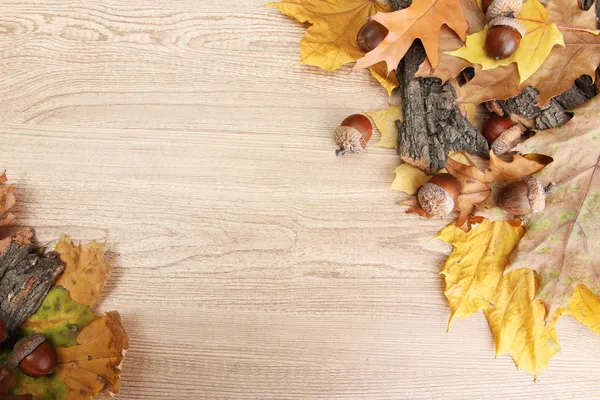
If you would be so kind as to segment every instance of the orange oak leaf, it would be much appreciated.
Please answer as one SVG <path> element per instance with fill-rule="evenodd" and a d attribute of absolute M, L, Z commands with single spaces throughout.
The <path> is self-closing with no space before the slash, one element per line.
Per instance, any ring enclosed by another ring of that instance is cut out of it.
<path fill-rule="evenodd" d="M 355 70 L 373 65 L 381 61 L 385 61 L 389 72 L 395 69 L 402 58 L 415 40 L 420 39 L 425 49 L 430 63 L 434 68 L 438 66 L 440 33 L 442 26 L 446 25 L 455 32 L 464 42 L 468 25 L 460 0 L 423 0 L 414 2 L 408 8 L 390 13 L 377 13 L 371 18 L 386 26 L 389 32 L 385 39 L 373 50 L 357 61 Z"/>
<path fill-rule="evenodd" d="M 57 244 L 55 251 L 59 253 L 62 261 L 65 263 L 65 270 L 55 284 L 65 287 L 69 292 L 70 298 L 79 303 L 90 307 L 96 303 L 107 280 L 110 274 L 110 267 L 105 261 L 104 257 L 105 245 L 97 242 L 92 242 L 75 246 L 69 237 L 63 236 Z"/>
<path fill-rule="evenodd" d="M 463 103 L 469 103 L 478 104 L 492 100 L 505 100 L 519 93 L 519 74 L 515 63 L 489 70 L 483 70 L 478 65 L 475 69 L 475 77 L 465 85 L 461 87 L 460 96 L 457 101 Z"/>
<path fill-rule="evenodd" d="M 423 62 L 415 75 L 417 77 L 435 77 L 439 78 L 444 82 L 455 78 L 466 68 L 472 65 L 470 62 L 464 59 L 447 54 L 447 52 L 457 50 L 463 46 L 463 42 L 459 36 L 451 29 L 444 25 L 440 31 L 439 54 L 439 61 L 437 67 L 433 69 L 428 59 Z M 465 15 L 469 25 L 468 34 L 482 30 L 486 23 L 485 17 L 476 0 L 463 0 L 461 1 Z"/>

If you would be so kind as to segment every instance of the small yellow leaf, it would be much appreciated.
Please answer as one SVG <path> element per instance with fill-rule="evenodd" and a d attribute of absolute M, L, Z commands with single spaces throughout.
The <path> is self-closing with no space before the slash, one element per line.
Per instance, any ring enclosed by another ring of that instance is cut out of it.
<path fill-rule="evenodd" d="M 569 303 L 568 309 L 568 313 L 598 334 L 600 334 L 600 298 L 597 296 L 584 285 L 578 285 L 575 290 L 574 294 Z"/>
<path fill-rule="evenodd" d="M 399 84 L 395 70 L 392 73 L 388 74 L 387 68 L 385 63 L 382 62 L 368 68 L 371 74 L 386 90 L 389 96 L 391 96 L 393 91 Z"/>
<path fill-rule="evenodd" d="M 548 21 L 548 14 L 544 6 L 537 0 L 528 0 L 523 6 L 522 10 L 516 18 L 526 29 L 526 34 L 522 39 L 517 50 L 511 57 L 501 60 L 495 60 L 487 55 L 485 48 L 485 44 L 488 28 L 468 36 L 465 45 L 459 49 L 448 54 L 465 59 L 473 63 L 481 64 L 482 70 L 487 70 L 513 63 L 517 63 L 521 83 L 533 75 L 541 66 L 556 44 L 564 46 L 563 35 L 555 24 Z"/>
<path fill-rule="evenodd" d="M 110 274 L 110 266 L 105 262 L 104 255 L 105 245 L 97 242 L 92 242 L 75 246 L 69 237 L 63 236 L 57 244 L 55 249 L 60 255 L 61 259 L 65 264 L 65 269 L 63 273 L 56 282 L 56 285 L 66 288 L 69 292 L 70 298 L 79 303 L 90 307 L 96 303 L 107 280 Z"/>
<path fill-rule="evenodd" d="M 398 120 L 402 121 L 402 108 L 398 105 L 391 105 L 386 109 L 375 112 L 366 112 L 366 114 L 374 120 L 375 124 L 381 135 L 380 141 L 376 145 L 387 148 L 397 148 L 398 142 L 397 143 L 398 132 L 396 122 Z"/>
<path fill-rule="evenodd" d="M 396 176 L 390 188 L 392 190 L 405 192 L 410 195 L 416 194 L 419 188 L 428 181 L 431 177 L 421 170 L 407 163 L 404 163 L 395 169 Z"/>
<path fill-rule="evenodd" d="M 496 356 L 503 354 L 509 354 L 515 362 L 518 368 L 526 371 L 536 378 L 548 367 L 549 359 L 560 350 L 555 328 L 556 318 L 545 325 L 546 308 L 540 300 L 534 300 L 536 291 L 536 284 L 534 272 L 528 269 L 519 269 L 511 272 L 503 277 L 489 306 L 484 311 L 496 342 Z"/>
<path fill-rule="evenodd" d="M 450 224 L 439 233 L 435 239 L 440 239 L 454 246 L 453 250 L 446 262 L 441 274 L 445 276 L 446 288 L 445 293 L 451 309 L 451 316 L 449 322 L 449 327 L 455 317 L 467 317 L 484 308 L 491 302 L 508 260 L 508 255 L 514 250 L 524 233 L 524 229 L 520 227 L 515 227 L 506 221 L 499 221 L 493 222 L 486 219 L 467 233 L 462 230 L 454 224 Z"/>

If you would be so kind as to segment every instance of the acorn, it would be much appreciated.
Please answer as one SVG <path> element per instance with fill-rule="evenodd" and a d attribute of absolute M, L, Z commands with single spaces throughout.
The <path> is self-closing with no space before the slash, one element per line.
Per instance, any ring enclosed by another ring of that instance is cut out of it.
<path fill-rule="evenodd" d="M 525 176 L 520 180 L 509 184 L 500 191 L 498 199 L 498 205 L 514 215 L 523 215 L 544 210 L 545 206 L 546 192 L 541 182 L 536 177 L 530 176 Z"/>
<path fill-rule="evenodd" d="M 488 142 L 489 145 L 491 146 L 494 141 L 499 137 L 501 133 L 513 126 L 513 123 L 510 119 L 493 114 L 489 119 L 487 119 L 484 123 L 482 127 L 482 134 Z"/>
<path fill-rule="evenodd" d="M 349 153 L 357 154 L 363 151 L 365 148 L 372 135 L 373 127 L 369 118 L 361 114 L 353 114 L 344 119 L 340 125 L 334 131 L 334 139 L 339 148 L 336 152 L 336 156 L 340 156 Z"/>
<path fill-rule="evenodd" d="M 502 132 L 497 139 L 493 142 L 491 146 L 491 150 L 497 155 L 501 155 L 506 153 L 513 149 L 516 145 L 520 143 L 523 130 L 518 126 L 513 126 L 508 129 Z"/>
<path fill-rule="evenodd" d="M 357 35 L 357 40 L 359 48 L 366 53 L 370 52 L 378 46 L 384 39 L 388 35 L 389 31 L 385 26 L 374 20 L 369 20 L 366 24 L 362 26 Z"/>
<path fill-rule="evenodd" d="M 454 208 L 461 190 L 461 184 L 459 180 L 452 175 L 447 173 L 442 173 L 434 176 L 420 188 L 417 194 L 418 202 L 422 209 L 432 216 L 444 216 L 452 212 Z"/>
<path fill-rule="evenodd" d="M 4 321 L 0 320 L 0 343 L 2 343 L 7 337 L 6 325 L 5 325 Z"/>
<path fill-rule="evenodd" d="M 57 354 L 55 348 L 46 340 L 44 336 L 40 334 L 35 334 L 18 341 L 15 345 L 11 354 L 7 360 L 7 364 L 10 368 L 14 368 L 18 366 L 22 373 L 35 378 L 45 376 L 53 373 L 57 364 Z"/>
<path fill-rule="evenodd" d="M 497 17 L 489 23 L 489 30 L 486 37 L 485 44 L 486 53 L 491 57 L 497 60 L 508 58 L 516 52 L 522 38 L 526 32 L 525 28 L 519 22 L 512 18 L 504 17 Z"/>

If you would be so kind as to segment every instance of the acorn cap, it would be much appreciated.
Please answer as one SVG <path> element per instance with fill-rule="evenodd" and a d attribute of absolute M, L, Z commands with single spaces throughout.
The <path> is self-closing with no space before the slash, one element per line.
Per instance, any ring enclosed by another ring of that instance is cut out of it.
<path fill-rule="evenodd" d="M 486 13 L 486 16 L 489 22 L 498 17 L 513 17 L 520 12 L 523 4 L 523 0 L 494 0 L 489 6 Z"/>
<path fill-rule="evenodd" d="M 428 182 L 420 188 L 417 194 L 419 204 L 426 212 L 432 216 L 445 216 L 454 210 L 455 202 L 449 194 L 441 187 L 433 183 Z"/>
<path fill-rule="evenodd" d="M 492 143 L 491 148 L 497 156 L 505 153 L 511 150 L 519 143 L 523 132 L 522 128 L 517 125 L 515 125 L 501 133 L 496 140 Z"/>
<path fill-rule="evenodd" d="M 357 154 L 363 151 L 366 146 L 366 142 L 364 139 L 362 134 L 356 129 L 352 127 L 346 126 L 337 126 L 334 131 L 334 138 L 335 142 L 340 148 L 336 151 L 336 155 L 340 156 L 346 153 L 350 153 Z"/>
<path fill-rule="evenodd" d="M 530 176 L 526 176 L 522 178 L 526 185 L 528 189 L 528 193 L 527 195 L 533 212 L 539 212 L 545 210 L 545 204 L 546 192 L 542 184 L 536 177 Z"/>
<path fill-rule="evenodd" d="M 18 367 L 22 360 L 31 354 L 39 345 L 45 341 L 45 337 L 40 334 L 35 334 L 28 337 L 20 339 L 15 345 L 11 354 L 7 360 L 7 366 L 10 368 L 14 368 Z"/>
<path fill-rule="evenodd" d="M 490 30 L 494 27 L 501 26 L 506 26 L 512 28 L 518 32 L 523 38 L 526 34 L 526 30 L 523 25 L 513 18 L 506 17 L 500 16 L 493 19 L 491 19 L 488 26 Z M 489 14 L 489 9 L 488 12 Z"/>

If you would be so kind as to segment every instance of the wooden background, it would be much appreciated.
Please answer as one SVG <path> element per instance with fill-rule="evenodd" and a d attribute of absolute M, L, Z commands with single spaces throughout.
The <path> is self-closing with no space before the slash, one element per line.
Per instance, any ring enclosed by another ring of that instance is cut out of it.
<path fill-rule="evenodd" d="M 430 221 L 401 213 L 397 203 L 403 196 L 388 190 L 398 159 L 392 151 L 372 146 L 366 155 L 335 159 L 331 131 L 347 114 L 385 108 L 388 98 L 367 73 L 350 74 L 347 69 L 331 74 L 295 64 L 303 28 L 257 0 L 222 1 L 218 0 L 4 0 L 0 5 L 0 99 L 1 165 L 19 188 L 19 223 L 36 227 L 40 242 L 54 240 L 64 233 L 83 240 L 107 240 L 115 269 L 98 310 L 119 309 L 132 339 L 125 363 L 120 399 L 597 399 L 600 395 L 600 337 L 567 316 L 557 326 L 563 348 L 537 385 L 505 355 L 495 361 L 492 338 L 482 315 L 456 321 L 451 332 L 446 333 L 448 312 L 439 271 L 450 246 L 429 240 L 447 221 Z"/>

